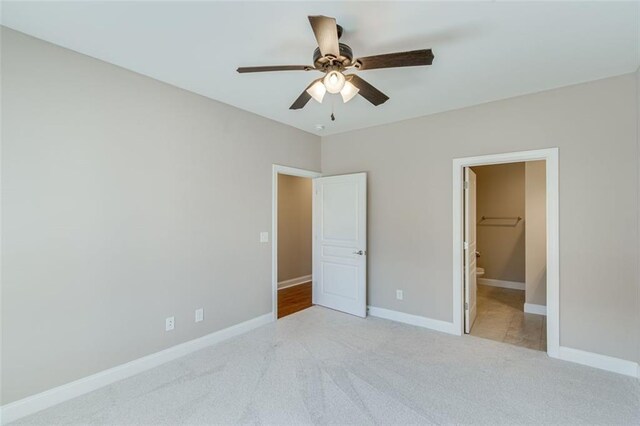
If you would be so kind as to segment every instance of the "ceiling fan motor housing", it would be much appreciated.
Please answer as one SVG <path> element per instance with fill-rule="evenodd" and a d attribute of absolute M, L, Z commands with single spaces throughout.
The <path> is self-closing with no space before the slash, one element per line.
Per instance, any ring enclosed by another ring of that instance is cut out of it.
<path fill-rule="evenodd" d="M 353 64 L 353 53 L 351 48 L 347 45 L 343 43 L 339 43 L 339 47 L 340 55 L 336 58 L 331 55 L 322 56 L 319 48 L 315 48 L 313 55 L 313 61 L 315 68 L 323 70 L 330 70 L 334 69 L 341 71 Z"/>

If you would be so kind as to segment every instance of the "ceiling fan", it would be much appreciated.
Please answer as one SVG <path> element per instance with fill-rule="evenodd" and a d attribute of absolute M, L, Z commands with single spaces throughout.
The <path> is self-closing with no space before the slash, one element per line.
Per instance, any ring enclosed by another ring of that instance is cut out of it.
<path fill-rule="evenodd" d="M 237 69 L 238 73 L 266 72 L 271 71 L 309 71 L 314 70 L 322 72 L 324 76 L 313 81 L 291 105 L 290 109 L 295 110 L 303 108 L 308 102 L 312 98 L 321 103 L 327 91 L 333 94 L 340 93 L 345 103 L 352 99 L 358 93 L 375 106 L 381 105 L 390 98 L 356 74 L 345 74 L 344 72 L 351 69 L 361 71 L 373 69 L 431 65 L 434 58 L 431 49 L 426 49 L 378 55 L 354 59 L 352 50 L 348 45 L 338 42 L 344 29 L 336 23 L 335 18 L 323 16 L 309 16 L 308 18 L 319 46 L 313 53 L 313 65 L 291 65 L 275 66 L 241 67 Z"/>

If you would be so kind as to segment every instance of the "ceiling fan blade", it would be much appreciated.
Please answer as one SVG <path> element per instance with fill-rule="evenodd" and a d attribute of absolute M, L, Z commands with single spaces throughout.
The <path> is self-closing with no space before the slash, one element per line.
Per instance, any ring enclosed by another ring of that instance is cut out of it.
<path fill-rule="evenodd" d="M 380 105 L 387 101 L 390 98 L 383 93 L 367 82 L 363 79 L 356 75 L 349 75 L 347 79 L 352 84 L 359 90 L 359 94 L 371 103 L 376 106 Z"/>
<path fill-rule="evenodd" d="M 378 55 L 360 58 L 356 59 L 356 67 L 360 70 L 365 70 L 385 68 L 431 65 L 434 58 L 434 56 L 431 49 L 418 50 Z"/>
<path fill-rule="evenodd" d="M 339 56 L 338 30 L 335 18 L 323 16 L 309 16 L 308 18 L 319 46 L 320 51 L 323 56 L 330 55 L 337 57 Z"/>
<path fill-rule="evenodd" d="M 282 66 L 269 66 L 247 67 L 241 67 L 237 68 L 237 72 L 240 73 L 269 72 L 272 71 L 306 71 L 315 70 L 314 66 L 300 65 L 284 65 Z"/>
<path fill-rule="evenodd" d="M 310 83 L 290 107 L 289 109 L 293 110 L 302 109 L 308 102 L 312 97 L 307 91 L 312 86 L 317 82 L 321 80 L 322 79 L 316 79 Z"/>

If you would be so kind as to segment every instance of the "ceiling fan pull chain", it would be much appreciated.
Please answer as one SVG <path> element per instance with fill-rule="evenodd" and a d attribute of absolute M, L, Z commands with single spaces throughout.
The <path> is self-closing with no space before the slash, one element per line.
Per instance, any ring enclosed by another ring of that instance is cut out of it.
<path fill-rule="evenodd" d="M 331 121 L 335 121 L 334 109 L 335 101 L 334 97 L 332 95 L 331 100 L 331 116 L 330 114 Z"/>

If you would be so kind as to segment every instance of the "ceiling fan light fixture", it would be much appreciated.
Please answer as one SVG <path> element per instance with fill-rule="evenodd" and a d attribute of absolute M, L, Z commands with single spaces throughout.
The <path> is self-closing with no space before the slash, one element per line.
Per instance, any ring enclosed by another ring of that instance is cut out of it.
<path fill-rule="evenodd" d="M 347 103 L 349 101 L 358 94 L 359 90 L 356 86 L 351 83 L 352 82 L 347 81 L 344 86 L 340 92 L 341 95 L 343 100 L 343 103 Z"/>
<path fill-rule="evenodd" d="M 323 80 L 324 85 L 329 93 L 333 94 L 337 94 L 342 90 L 345 85 L 346 80 L 344 75 L 338 71 L 334 70 L 327 73 Z"/>
<path fill-rule="evenodd" d="M 306 90 L 309 95 L 315 100 L 319 103 L 323 103 L 322 102 L 327 90 L 325 86 L 321 80 L 318 80 L 310 87 Z"/>

